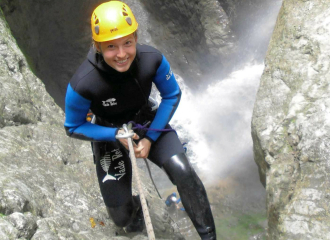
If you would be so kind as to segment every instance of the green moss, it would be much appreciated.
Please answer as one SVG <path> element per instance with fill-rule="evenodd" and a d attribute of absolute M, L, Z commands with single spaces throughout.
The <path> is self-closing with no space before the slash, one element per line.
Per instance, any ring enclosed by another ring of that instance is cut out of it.
<path fill-rule="evenodd" d="M 25 58 L 28 65 L 28 67 L 32 73 L 36 76 L 37 76 L 36 72 L 37 73 L 34 62 L 33 63 L 32 57 L 31 57 L 27 54 L 26 53 L 23 49 L 18 46 L 20 49 Z"/>
<path fill-rule="evenodd" d="M 35 76 L 37 76 L 36 73 L 35 65 L 33 63 L 32 58 L 27 55 L 29 54 L 27 54 L 22 50 L 24 49 L 21 49 L 17 43 L 16 44 L 17 46 L 21 51 L 25 58 L 29 68 Z M 8 30 L 8 34 L 12 35 L 11 36 L 15 41 L 16 42 L 16 40 L 12 34 L 9 26 L 6 20 L 2 10 L 0 6 L 0 17 L 5 23 Z M 0 0 L 0 5 L 2 1 L 3 0 Z"/>
<path fill-rule="evenodd" d="M 236 213 L 237 214 L 226 215 L 228 214 L 215 218 L 215 222 L 217 231 L 217 235 L 219 239 L 230 240 L 248 240 L 252 236 L 258 234 L 266 232 L 264 228 L 261 224 L 266 221 L 267 217 L 265 213 L 242 214 Z M 265 236 L 263 239 L 266 240 Z"/>

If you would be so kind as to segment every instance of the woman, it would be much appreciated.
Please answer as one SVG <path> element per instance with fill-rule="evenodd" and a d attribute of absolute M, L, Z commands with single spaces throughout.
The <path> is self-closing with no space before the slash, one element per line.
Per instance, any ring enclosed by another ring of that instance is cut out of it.
<path fill-rule="evenodd" d="M 89 52 L 87 58 L 78 69 L 68 85 L 65 105 L 66 117 L 64 125 L 68 135 L 75 138 L 91 141 L 100 189 L 109 214 L 115 224 L 121 227 L 125 227 L 126 231 L 141 231 L 143 227 L 143 219 L 138 196 L 132 196 L 131 186 L 132 178 L 131 163 L 127 152 L 128 147 L 126 139 L 116 140 L 115 136 L 123 131 L 120 127 L 125 123 L 133 121 L 139 124 L 151 123 L 148 128 L 166 131 L 140 130 L 132 136 L 135 142 L 134 151 L 137 158 L 148 158 L 160 167 L 165 170 L 172 182 L 177 186 L 183 205 L 202 239 L 216 239 L 213 217 L 205 190 L 202 183 L 189 163 L 178 137 L 168 124 L 176 109 L 180 100 L 181 92 L 167 60 L 159 51 L 149 46 L 137 44 L 137 32 L 138 24 L 131 10 L 125 3 L 118 1 L 111 1 L 99 5 L 92 14 L 91 23 L 94 46 Z M 153 82 L 161 94 L 162 100 L 156 113 L 152 111 L 148 100 L 151 90 Z M 86 121 L 86 115 L 90 109 L 96 117 L 94 124 Z"/>

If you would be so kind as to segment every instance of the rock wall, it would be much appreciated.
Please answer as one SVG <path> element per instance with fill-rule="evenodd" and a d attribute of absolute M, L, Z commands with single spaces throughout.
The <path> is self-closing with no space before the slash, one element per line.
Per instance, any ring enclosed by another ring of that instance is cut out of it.
<path fill-rule="evenodd" d="M 44 84 L 30 71 L 27 61 L 16 44 L 7 25 L 1 10 L 0 11 L 0 142 L 1 147 L 0 154 L 0 239 L 5 240 L 27 239 L 38 240 L 73 239 L 115 239 L 119 240 L 130 239 L 147 239 L 146 232 L 135 235 L 128 235 L 116 227 L 108 217 L 99 189 L 89 143 L 72 139 L 66 136 L 63 126 L 64 114 L 45 90 Z M 159 199 L 153 187 L 148 179 L 143 179 L 146 197 L 149 202 L 151 215 L 157 239 L 183 239 L 176 228 L 172 227 L 173 222 L 166 211 L 163 201 Z M 134 185 L 134 194 L 138 193 Z M 96 224 L 93 228 L 92 222 Z"/>
<path fill-rule="evenodd" d="M 280 240 L 299 239 L 330 239 L 330 217 L 329 213 L 330 181 L 330 153 L 329 149 L 330 143 L 330 47 L 329 43 L 330 35 L 330 0 L 284 0 L 269 47 L 265 63 L 265 69 L 261 80 L 253 115 L 252 128 L 255 159 L 259 167 L 260 175 L 262 181 L 266 187 L 267 193 L 268 229 L 268 239 Z"/>

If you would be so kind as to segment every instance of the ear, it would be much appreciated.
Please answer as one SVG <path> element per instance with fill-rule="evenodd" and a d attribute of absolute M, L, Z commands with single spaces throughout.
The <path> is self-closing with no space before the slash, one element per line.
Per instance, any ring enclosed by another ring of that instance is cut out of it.
<path fill-rule="evenodd" d="M 94 45 L 97 51 L 97 52 L 101 53 L 101 47 L 99 42 L 94 41 Z"/>
<path fill-rule="evenodd" d="M 136 30 L 133 34 L 133 36 L 135 40 L 136 43 L 138 39 L 137 35 L 137 32 Z"/>

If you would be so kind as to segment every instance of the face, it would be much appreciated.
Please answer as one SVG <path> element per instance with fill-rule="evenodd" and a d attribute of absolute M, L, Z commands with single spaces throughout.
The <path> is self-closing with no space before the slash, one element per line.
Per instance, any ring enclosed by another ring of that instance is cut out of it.
<path fill-rule="evenodd" d="M 95 45 L 98 51 L 102 53 L 104 60 L 108 65 L 114 69 L 119 72 L 126 72 L 130 67 L 136 55 L 136 46 L 137 38 L 132 34 L 118 39 L 100 43 Z"/>

